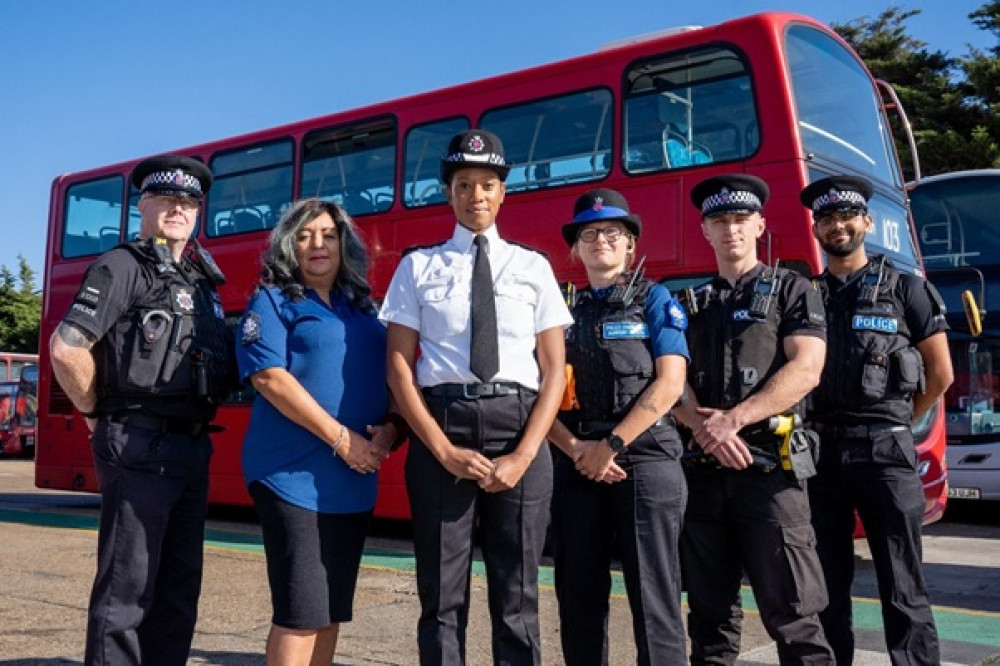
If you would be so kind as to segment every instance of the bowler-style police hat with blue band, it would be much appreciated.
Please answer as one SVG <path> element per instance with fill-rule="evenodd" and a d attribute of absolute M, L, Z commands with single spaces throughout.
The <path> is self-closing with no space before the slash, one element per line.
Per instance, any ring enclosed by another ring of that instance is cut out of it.
<path fill-rule="evenodd" d="M 165 196 L 186 196 L 200 202 L 213 184 L 212 172 L 200 161 L 181 155 L 161 155 L 143 160 L 134 168 L 131 177 L 132 184 L 143 193 Z"/>
<path fill-rule="evenodd" d="M 639 217 L 631 213 L 626 199 L 617 191 L 606 188 L 599 188 L 587 192 L 579 197 L 575 203 L 573 220 L 563 225 L 562 234 L 567 244 L 571 246 L 576 242 L 579 230 L 589 223 L 604 221 L 620 221 L 634 237 L 638 238 L 641 233 L 641 221 Z"/>
<path fill-rule="evenodd" d="M 727 174 L 707 179 L 695 185 L 691 192 L 691 202 L 700 210 L 702 218 L 724 213 L 752 213 L 761 211 L 769 196 L 769 188 L 763 180 L 748 174 Z"/>
<path fill-rule="evenodd" d="M 804 188 L 800 194 L 800 200 L 804 206 L 812 210 L 814 218 L 821 217 L 837 211 L 854 211 L 867 212 L 867 204 L 873 193 L 874 189 L 872 183 L 866 179 L 854 176 L 832 176 L 817 181 Z"/>

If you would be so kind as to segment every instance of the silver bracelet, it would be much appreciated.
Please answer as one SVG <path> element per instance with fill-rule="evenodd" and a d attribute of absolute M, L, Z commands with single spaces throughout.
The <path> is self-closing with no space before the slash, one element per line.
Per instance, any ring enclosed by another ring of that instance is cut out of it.
<path fill-rule="evenodd" d="M 337 450 L 341 444 L 343 444 L 347 431 L 346 427 L 341 423 L 341 430 L 337 440 L 332 447 L 332 452 L 335 457 L 339 455 Z"/>

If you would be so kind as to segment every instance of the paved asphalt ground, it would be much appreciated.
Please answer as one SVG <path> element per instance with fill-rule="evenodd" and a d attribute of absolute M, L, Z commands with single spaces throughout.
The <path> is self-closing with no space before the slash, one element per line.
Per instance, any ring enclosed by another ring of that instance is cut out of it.
<path fill-rule="evenodd" d="M 95 563 L 97 497 L 37 490 L 32 485 L 32 467 L 29 461 L 0 460 L 0 666 L 50 666 L 81 663 L 86 602 Z M 269 603 L 259 531 L 249 512 L 214 514 L 207 533 L 205 578 L 198 627 L 189 665 L 263 666 L 264 643 L 269 625 Z M 969 526 L 944 523 L 930 527 L 925 542 L 927 566 L 946 664 L 1000 664 L 1000 518 L 990 524 Z M 418 613 L 411 548 L 403 525 L 378 525 L 367 549 L 356 598 L 354 621 L 343 626 L 336 664 L 343 665 L 415 664 L 415 621 Z M 859 666 L 889 664 L 884 652 L 871 561 L 859 543 L 858 580 L 854 588 Z M 490 664 L 490 653 L 485 580 L 477 561 L 468 641 L 470 665 Z M 620 576 L 616 576 L 611 618 L 612 665 L 636 663 L 630 635 L 630 620 Z M 755 612 L 751 593 L 743 590 L 747 616 L 741 665 L 777 664 L 777 658 Z M 543 663 L 562 664 L 551 568 L 542 568 Z"/>

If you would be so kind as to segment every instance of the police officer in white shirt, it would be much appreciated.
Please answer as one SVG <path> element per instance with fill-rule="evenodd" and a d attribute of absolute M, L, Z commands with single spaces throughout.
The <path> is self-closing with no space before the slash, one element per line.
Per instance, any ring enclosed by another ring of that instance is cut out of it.
<path fill-rule="evenodd" d="M 440 171 L 457 223 L 451 238 L 437 245 L 415 248 L 405 253 L 386 294 L 380 316 L 388 325 L 388 371 L 390 388 L 413 433 L 405 470 L 414 526 L 418 594 L 422 605 L 417 635 L 421 664 L 462 664 L 466 662 L 465 633 L 468 620 L 469 577 L 474 532 L 477 528 L 488 578 L 494 664 L 541 664 L 538 616 L 537 572 L 544 542 L 552 490 L 552 465 L 548 448 L 542 446 L 557 411 L 565 385 L 563 328 L 573 322 L 549 264 L 541 253 L 501 239 L 495 225 L 510 167 L 499 138 L 487 131 L 471 130 L 452 137 Z"/>

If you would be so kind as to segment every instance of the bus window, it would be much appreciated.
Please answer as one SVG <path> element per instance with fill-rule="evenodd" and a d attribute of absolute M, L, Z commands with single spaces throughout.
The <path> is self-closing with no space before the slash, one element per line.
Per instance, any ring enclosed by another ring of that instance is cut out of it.
<path fill-rule="evenodd" d="M 862 121 L 867 118 L 884 118 L 880 102 L 869 76 L 859 61 L 831 36 L 805 25 L 794 25 L 788 28 L 786 39 L 789 69 L 804 152 L 824 157 L 895 185 L 903 184 L 895 164 L 889 131 L 877 124 Z"/>
<path fill-rule="evenodd" d="M 119 244 L 122 210 L 123 179 L 119 176 L 113 176 L 105 179 L 74 185 L 67 190 L 62 243 L 62 257 L 72 258 L 99 254 Z"/>
<path fill-rule="evenodd" d="M 404 150 L 404 205 L 408 207 L 416 207 L 445 202 L 445 196 L 440 176 L 440 159 L 446 152 L 448 143 L 453 136 L 468 129 L 470 125 L 466 118 L 457 118 L 414 127 L 407 133 Z"/>
<path fill-rule="evenodd" d="M 382 212 L 390 208 L 395 198 L 395 175 L 397 128 L 395 119 L 385 118 L 312 132 L 305 137 L 302 171 L 301 197 L 317 197 L 337 203 L 353 216 Z"/>
<path fill-rule="evenodd" d="M 502 138 L 507 158 L 514 165 L 506 181 L 507 192 L 599 180 L 609 173 L 612 136 L 613 96 L 609 90 L 602 89 L 567 95 L 491 111 L 483 115 L 481 126 Z"/>
<path fill-rule="evenodd" d="M 208 195 L 208 206 L 205 216 L 207 236 L 221 236 L 270 229 L 276 224 L 283 208 L 291 202 L 293 195 L 293 141 L 286 140 L 217 154 L 212 159 L 210 165 L 215 179 Z"/>
<path fill-rule="evenodd" d="M 1000 179 L 984 175 L 970 175 L 960 178 L 950 178 L 935 184 L 933 180 L 915 189 L 911 196 L 911 205 L 926 268 L 930 271 L 939 268 L 979 267 L 996 266 L 1000 261 L 1000 227 L 995 223 L 998 198 L 995 191 L 1000 185 Z"/>
<path fill-rule="evenodd" d="M 633 65 L 626 73 L 624 162 L 627 172 L 636 173 L 690 167 L 708 163 L 743 159 L 755 152 L 758 144 L 756 138 L 757 117 L 749 74 L 743 60 L 731 49 L 712 48 L 660 56 Z"/>
<path fill-rule="evenodd" d="M 138 206 L 138 201 L 140 197 L 140 193 L 138 189 L 130 185 L 129 188 L 129 205 L 126 223 L 126 241 L 132 241 L 138 239 L 141 223 L 141 215 Z"/>

